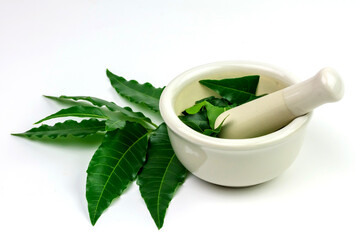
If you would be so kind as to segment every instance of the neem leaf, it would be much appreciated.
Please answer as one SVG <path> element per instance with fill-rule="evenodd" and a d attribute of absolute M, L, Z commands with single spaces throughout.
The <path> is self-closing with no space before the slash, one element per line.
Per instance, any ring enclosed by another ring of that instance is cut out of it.
<path fill-rule="evenodd" d="M 45 97 L 55 100 L 71 100 L 78 101 L 80 100 L 87 101 L 98 107 L 106 106 L 109 110 L 114 111 L 118 111 L 122 109 L 121 107 L 117 105 L 113 102 L 109 102 L 105 100 L 99 98 L 87 96 L 69 96 L 61 95 L 60 97 L 50 96 L 46 96 L 45 94 Z"/>
<path fill-rule="evenodd" d="M 121 107 L 112 102 L 107 101 L 99 98 L 86 96 L 65 96 L 63 95 L 59 97 L 45 96 L 46 97 L 55 100 L 71 100 L 78 101 L 80 100 L 87 101 L 98 107 L 106 106 L 109 110 L 115 112 L 115 119 L 109 119 L 106 123 L 107 131 L 113 130 L 116 128 L 120 128 L 120 126 L 124 126 L 126 121 L 138 122 L 139 123 L 146 127 L 147 123 L 156 127 L 157 127 L 151 120 L 151 119 L 147 117 L 141 112 L 135 112 L 129 107 Z"/>
<path fill-rule="evenodd" d="M 56 113 L 44 118 L 34 124 L 37 124 L 43 122 L 43 121 L 55 118 L 66 117 L 72 116 L 77 117 L 83 117 L 100 118 L 104 118 L 104 119 L 108 118 L 103 112 L 102 110 L 96 107 L 86 106 L 74 106 L 69 108 L 60 110 Z"/>
<path fill-rule="evenodd" d="M 83 137 L 94 134 L 100 131 L 105 131 L 105 121 L 100 121 L 96 119 L 90 119 L 88 120 L 84 120 L 80 122 L 77 122 L 73 120 L 68 120 L 62 123 L 57 123 L 53 126 L 43 125 L 37 128 L 33 128 L 23 133 L 12 134 L 12 135 L 26 137 L 36 137 L 41 138 L 46 136 L 53 139 L 59 137 L 66 137 L 70 135 L 78 137 Z"/>
<path fill-rule="evenodd" d="M 224 112 L 232 108 L 230 106 L 226 107 L 218 107 L 211 104 L 207 102 L 205 106 L 207 111 L 207 115 L 211 129 L 214 129 L 215 122 L 218 116 Z"/>
<path fill-rule="evenodd" d="M 106 72 L 108 77 L 110 80 L 111 84 L 118 93 L 119 94 L 129 100 L 129 101 L 143 105 L 152 110 L 158 113 L 159 109 L 159 102 L 160 96 L 164 88 L 156 88 L 149 83 L 141 84 L 134 80 L 129 80 L 129 81 L 122 77 L 116 75 L 107 70 Z"/>
<path fill-rule="evenodd" d="M 153 123 L 152 123 L 150 119 L 136 115 L 134 114 L 143 114 L 139 112 L 137 113 L 133 113 L 129 115 L 116 111 L 118 112 L 114 112 L 114 115 L 110 117 L 110 118 L 106 120 L 106 131 L 111 131 L 117 129 L 117 128 L 122 129 L 127 121 L 130 122 L 135 122 L 140 124 L 144 127 L 148 129 L 152 129 L 154 128 L 149 128 L 149 124 L 153 125 L 152 126 L 156 127 L 158 126 Z"/>
<path fill-rule="evenodd" d="M 147 161 L 138 177 L 137 183 L 139 186 L 141 194 L 154 221 L 159 230 L 163 226 L 165 215 L 170 202 L 179 186 L 184 182 L 187 175 L 187 171 L 179 161 L 176 156 L 171 146 L 167 131 L 167 128 L 165 124 L 161 124 L 150 136 L 147 157 Z"/>
<path fill-rule="evenodd" d="M 200 83 L 216 92 L 221 96 L 232 103 L 240 105 L 250 100 L 254 97 L 259 80 L 259 75 L 254 75 L 252 76 L 247 76 L 239 78 L 235 78 L 219 80 L 201 80 Z"/>
<path fill-rule="evenodd" d="M 213 96 L 211 96 L 197 101 L 195 102 L 196 104 L 201 102 L 206 101 L 210 103 L 215 106 L 222 107 L 226 107 L 230 105 L 231 105 L 231 103 L 225 99 L 223 98 L 217 98 Z"/>
<path fill-rule="evenodd" d="M 207 103 L 206 101 L 202 101 L 202 102 L 197 103 L 191 107 L 186 109 L 185 112 L 188 114 L 195 114 L 199 112 L 206 104 Z"/>
<path fill-rule="evenodd" d="M 86 197 L 88 204 L 88 209 L 91 222 L 94 225 L 103 212 L 111 203 L 114 199 L 120 196 L 127 187 L 136 177 L 140 169 L 143 165 L 145 161 L 148 141 L 148 131 L 139 124 L 127 122 L 124 128 L 111 131 L 106 133 L 102 143 L 93 156 L 87 170 Z"/>
<path fill-rule="evenodd" d="M 179 116 L 180 120 L 194 130 L 199 132 L 202 133 L 205 129 L 209 129 L 212 127 L 210 127 L 206 111 L 199 111 L 199 112 L 195 114 L 191 114 L 182 116 Z"/>
<path fill-rule="evenodd" d="M 209 124 L 211 129 L 214 129 L 215 122 L 218 116 L 222 113 L 230 109 L 231 109 L 232 106 L 228 106 L 222 107 L 215 106 L 210 103 L 206 101 L 202 101 L 197 103 L 193 106 L 185 110 L 185 113 L 188 114 L 195 114 L 205 107 Z M 198 119 L 196 118 L 201 116 L 200 115 L 196 117 L 187 117 L 186 119 L 187 121 L 195 119 Z M 184 120 L 184 119 L 185 118 L 181 119 Z"/>

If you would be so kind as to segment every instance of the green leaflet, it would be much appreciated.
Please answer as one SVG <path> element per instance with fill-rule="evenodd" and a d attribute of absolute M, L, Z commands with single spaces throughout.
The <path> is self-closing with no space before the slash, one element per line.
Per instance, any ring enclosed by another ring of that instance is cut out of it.
<path fill-rule="evenodd" d="M 114 116 L 110 116 L 110 119 L 106 122 L 107 130 L 108 131 L 123 127 L 125 125 L 125 121 L 137 122 L 141 124 L 145 127 L 147 127 L 147 124 L 154 125 L 152 126 L 157 127 L 151 120 L 150 118 L 146 117 L 143 113 L 139 112 L 135 112 L 129 107 L 121 107 L 112 102 L 107 101 L 99 98 L 87 96 L 65 96 L 63 95 L 59 97 L 45 96 L 46 97 L 55 100 L 71 100 L 78 101 L 80 100 L 87 101 L 98 107 L 106 106 L 109 110 L 115 112 Z"/>
<path fill-rule="evenodd" d="M 123 97 L 127 98 L 129 101 L 140 104 L 145 106 L 151 110 L 158 112 L 159 110 L 159 102 L 160 96 L 164 88 L 157 88 L 153 87 L 150 83 L 140 84 L 134 80 L 129 81 L 122 77 L 116 75 L 107 70 L 106 73 L 110 80 L 111 84 L 118 93 Z"/>
<path fill-rule="evenodd" d="M 121 111 L 122 109 L 123 108 L 117 105 L 113 102 L 109 102 L 105 100 L 99 98 L 87 96 L 69 96 L 61 95 L 60 97 L 50 96 L 46 96 L 45 94 L 45 97 L 55 100 L 72 100 L 77 101 L 81 100 L 89 102 L 96 106 L 100 107 L 105 106 L 110 110 L 113 111 Z"/>
<path fill-rule="evenodd" d="M 231 105 L 231 103 L 225 99 L 223 98 L 217 98 L 213 96 L 211 96 L 197 101 L 195 102 L 196 104 L 201 102 L 206 101 L 210 103 L 215 106 L 222 107 L 226 107 Z"/>
<path fill-rule="evenodd" d="M 80 122 L 77 122 L 73 120 L 68 120 L 62 123 L 57 123 L 53 126 L 43 125 L 37 128 L 33 128 L 23 133 L 12 134 L 12 135 L 26 137 L 34 137 L 41 138 L 45 136 L 53 139 L 59 137 L 66 137 L 70 135 L 78 137 L 83 137 L 94 134 L 100 131 L 105 131 L 105 121 L 100 121 L 96 119 L 90 119 L 88 120 L 84 120 Z"/>
<path fill-rule="evenodd" d="M 210 125 L 208 119 L 206 111 L 199 111 L 199 112 L 195 114 L 191 114 L 182 116 L 179 116 L 180 120 L 194 130 L 199 132 L 201 133 L 206 129 L 210 129 Z"/>
<path fill-rule="evenodd" d="M 196 114 L 202 110 L 203 108 L 207 109 L 203 112 L 206 112 L 207 118 L 211 129 L 214 129 L 215 122 L 218 116 L 222 113 L 232 108 L 231 106 L 220 107 L 212 105 L 212 104 L 206 101 L 199 102 L 195 104 L 195 105 L 185 110 L 186 115 L 187 114 L 192 114 L 190 115 Z M 201 116 L 199 115 L 192 117 L 180 118 L 180 119 L 193 122 L 195 124 L 202 123 L 204 127 L 200 127 L 197 129 L 204 129 L 205 125 L 201 122 L 197 121 L 194 122 L 193 120 Z M 203 116 L 200 117 L 203 118 Z M 210 134 L 205 134 L 208 135 Z"/>
<path fill-rule="evenodd" d="M 200 83 L 216 92 L 221 96 L 232 103 L 239 105 L 244 103 L 254 98 L 259 80 L 259 75 L 254 75 L 252 76 L 247 76 L 239 78 L 235 78 L 219 80 L 201 80 Z"/>
<path fill-rule="evenodd" d="M 67 117 L 71 116 L 76 117 L 81 117 L 100 118 L 107 119 L 108 117 L 104 114 L 102 110 L 96 107 L 86 106 L 74 106 L 69 108 L 61 110 L 56 113 L 46 117 L 35 123 L 36 124 L 37 124 L 50 119 L 63 117 Z"/>
<path fill-rule="evenodd" d="M 125 128 L 112 131 L 106 133 L 102 143 L 93 156 L 87 170 L 86 197 L 88 204 L 88 209 L 91 222 L 94 225 L 103 212 L 111 203 L 114 199 L 120 196 L 127 187 L 136 177 L 140 169 L 144 164 L 146 155 L 148 139 L 148 131 L 139 124 L 127 122 Z"/>
<path fill-rule="evenodd" d="M 106 120 L 106 129 L 107 131 L 111 131 L 117 129 L 117 128 L 122 129 L 125 125 L 126 121 L 139 123 L 140 124 L 144 127 L 148 129 L 149 129 L 149 122 L 144 120 L 143 118 L 139 118 L 130 116 L 125 114 L 122 112 L 115 112 L 113 116 L 110 117 L 110 119 Z M 151 125 L 158 127 L 153 123 L 151 122 Z"/>
<path fill-rule="evenodd" d="M 141 194 L 154 221 L 159 230 L 163 225 L 166 211 L 173 196 L 178 187 L 184 182 L 187 175 L 187 171 L 178 160 L 171 146 L 167 131 L 167 126 L 163 123 L 150 135 L 148 152 L 147 157 L 147 161 L 138 177 L 137 183 L 139 186 Z"/>

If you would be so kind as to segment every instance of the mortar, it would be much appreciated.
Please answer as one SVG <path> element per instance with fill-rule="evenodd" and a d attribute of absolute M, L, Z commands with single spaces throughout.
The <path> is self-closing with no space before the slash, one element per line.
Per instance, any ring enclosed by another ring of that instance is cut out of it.
<path fill-rule="evenodd" d="M 172 147 L 181 163 L 194 175 L 206 181 L 223 186 L 242 187 L 259 184 L 270 180 L 280 175 L 290 166 L 297 156 L 302 145 L 306 127 L 311 117 L 311 112 L 293 120 L 286 126 L 272 133 L 255 138 L 241 139 L 224 139 L 207 136 L 197 132 L 184 124 L 178 117 L 183 110 L 194 105 L 195 101 L 211 96 L 217 96 L 214 92 L 199 83 L 201 79 L 219 79 L 239 77 L 250 75 L 261 75 L 256 95 L 273 92 L 300 81 L 296 78 L 283 70 L 266 64 L 253 62 L 239 61 L 227 61 L 207 64 L 193 68 L 179 75 L 169 83 L 163 92 L 160 99 L 160 112 L 168 128 L 168 132 Z"/>

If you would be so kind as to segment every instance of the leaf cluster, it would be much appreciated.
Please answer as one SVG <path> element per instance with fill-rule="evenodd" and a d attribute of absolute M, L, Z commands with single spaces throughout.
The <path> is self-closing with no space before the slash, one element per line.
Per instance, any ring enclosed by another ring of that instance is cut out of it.
<path fill-rule="evenodd" d="M 84 137 L 98 133 L 103 135 L 102 141 L 92 157 L 87 170 L 86 191 L 90 221 L 94 225 L 105 210 L 109 207 L 113 200 L 121 196 L 124 191 L 134 180 L 138 179 L 139 190 L 155 223 L 159 229 L 163 226 L 166 211 L 175 192 L 185 180 L 187 171 L 178 160 L 171 146 L 166 125 L 163 123 L 158 126 L 142 112 L 135 112 L 129 106 L 121 107 L 115 103 L 94 97 L 86 96 L 67 96 L 63 95 L 58 97 L 50 96 L 44 96 L 50 99 L 58 101 L 68 101 L 74 105 L 47 116 L 35 123 L 36 125 L 48 120 L 66 117 L 86 118 L 79 122 L 71 119 L 63 122 L 58 122 L 53 126 L 42 124 L 23 133 L 18 133 L 13 135 L 30 138 L 51 139 L 70 136 L 79 137 Z M 118 94 L 133 103 L 141 105 L 151 111 L 158 113 L 159 109 L 159 98 L 164 88 L 156 88 L 149 83 L 141 84 L 134 80 L 129 81 L 122 77 L 116 75 L 107 70 L 106 73 L 112 85 Z"/>
<path fill-rule="evenodd" d="M 215 121 L 220 114 L 232 108 L 248 102 L 260 97 L 262 96 L 256 96 L 256 92 L 259 81 L 259 75 L 251 75 L 243 77 L 223 79 L 219 80 L 206 79 L 199 82 L 221 96 L 221 98 L 217 98 L 213 96 L 196 101 L 192 107 L 185 109 L 179 117 L 185 124 L 194 130 L 209 136 L 216 137 L 220 132 L 224 121 L 215 129 Z"/>

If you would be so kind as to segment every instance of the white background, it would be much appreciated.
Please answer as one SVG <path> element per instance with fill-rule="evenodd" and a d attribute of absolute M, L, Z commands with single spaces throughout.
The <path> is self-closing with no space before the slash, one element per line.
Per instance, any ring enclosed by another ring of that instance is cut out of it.
<path fill-rule="evenodd" d="M 238 239 L 359 239 L 360 205 L 359 125 L 360 39 L 359 35 L 360 7 L 357 0 L 251 1 L 229 0 L 138 0 L 126 1 L 64 0 L 60 1 L 42 0 L 25 1 L 0 0 L 0 129 L 1 153 L 0 162 L 0 239 L 201 239 L 223 238 Z M 302 79 L 309 78 L 322 67 L 331 66 L 338 70 L 346 85 L 345 98 L 340 102 L 326 105 L 316 110 L 308 129 L 303 147 L 296 161 L 283 175 L 265 184 L 248 188 L 227 188 L 211 185 L 190 175 L 173 199 L 168 210 L 163 228 L 158 231 L 138 191 L 138 187 L 135 183 L 105 212 L 94 227 L 90 224 L 85 196 L 86 170 L 90 159 L 100 142 L 94 137 L 85 142 L 74 140 L 39 141 L 10 136 L 10 132 L 23 132 L 33 127 L 33 123 L 43 117 L 59 110 L 63 105 L 42 97 L 42 95 L 90 95 L 113 101 L 125 106 L 126 102 L 115 94 L 105 74 L 106 68 L 121 76 L 162 87 L 183 71 L 198 65 L 221 60 L 251 60 L 269 63 L 287 70 Z"/>

